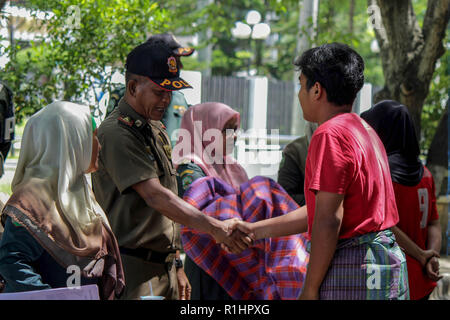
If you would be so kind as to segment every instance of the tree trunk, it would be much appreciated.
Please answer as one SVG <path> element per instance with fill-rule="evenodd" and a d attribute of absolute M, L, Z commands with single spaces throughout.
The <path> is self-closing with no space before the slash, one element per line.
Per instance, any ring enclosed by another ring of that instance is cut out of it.
<path fill-rule="evenodd" d="M 421 114 L 425 100 L 429 92 L 429 88 L 438 59 L 445 53 L 443 42 L 450 14 L 450 0 L 429 0 L 422 27 L 421 29 L 416 18 L 411 0 L 368 0 L 368 4 L 374 9 L 379 9 L 381 23 L 374 27 L 375 34 L 380 47 L 380 52 L 385 82 L 383 89 L 374 96 L 374 103 L 384 99 L 390 99 L 398 101 L 408 107 L 416 127 L 417 137 L 421 138 Z M 430 147 L 428 158 L 428 163 L 434 176 L 437 189 L 439 189 L 447 171 L 447 144 L 443 141 L 446 137 L 448 110 L 441 120 Z"/>
<path fill-rule="evenodd" d="M 335 5 L 332 0 L 331 2 L 327 3 L 328 7 L 328 10 L 326 16 L 326 26 L 327 32 L 331 32 L 333 30 L 331 30 L 334 24 L 333 25 L 333 20 L 335 16 Z"/>
<path fill-rule="evenodd" d="M 449 6 L 450 0 L 429 0 L 422 30 L 419 26 L 410 0 L 368 0 L 369 5 L 377 5 L 380 10 L 381 18 L 381 28 L 374 28 L 379 45 L 385 81 L 385 87 L 374 98 L 374 103 L 384 99 L 391 99 L 396 100 L 407 106 L 415 123 L 418 136 L 420 138 L 421 120 L 421 115 L 424 102 L 427 96 L 437 60 L 445 53 L 443 41 L 447 24 L 449 20 Z"/>
<path fill-rule="evenodd" d="M 206 42 L 213 37 L 212 31 L 209 27 L 208 29 L 202 31 L 198 33 L 199 41 L 202 45 L 206 43 L 206 46 L 198 50 L 197 49 L 198 57 L 199 61 L 206 63 L 206 68 L 201 70 L 202 76 L 208 77 L 212 75 L 212 70 L 211 65 L 212 59 L 213 45 Z M 198 8 L 203 8 L 214 3 L 214 0 L 200 0 L 197 4 Z M 201 19 L 207 19 L 205 17 Z"/>
<path fill-rule="evenodd" d="M 352 34 L 353 34 L 354 24 L 354 18 L 355 4 L 355 0 L 351 0 L 350 2 L 349 17 L 349 33 Z"/>
<path fill-rule="evenodd" d="M 310 38 L 314 40 L 316 36 L 315 32 L 317 25 L 319 5 L 319 0 L 299 0 L 299 9 L 298 32 L 297 36 L 298 40 L 296 48 L 295 56 L 298 56 L 308 49 L 312 47 L 313 43 L 310 42 Z M 293 96 L 292 113 L 291 134 L 300 136 L 304 134 L 304 129 L 305 123 L 303 119 L 302 111 L 298 101 L 297 92 Z M 294 72 L 293 79 L 294 83 L 298 83 L 298 74 Z"/>

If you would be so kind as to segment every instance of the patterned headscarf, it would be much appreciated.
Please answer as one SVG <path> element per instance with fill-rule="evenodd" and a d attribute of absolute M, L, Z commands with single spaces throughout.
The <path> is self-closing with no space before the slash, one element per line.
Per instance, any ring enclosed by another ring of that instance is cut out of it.
<path fill-rule="evenodd" d="M 248 177 L 243 167 L 236 162 L 230 155 L 222 155 L 223 143 L 233 143 L 233 140 L 222 141 L 222 136 L 217 135 L 213 139 L 214 132 L 209 129 L 216 129 L 216 133 L 222 132 L 226 123 L 235 116 L 239 127 L 240 121 L 240 114 L 225 104 L 214 102 L 209 102 L 190 107 L 184 114 L 181 124 L 178 141 L 174 149 L 173 154 L 174 164 L 179 165 L 184 160 L 192 161 L 199 166 L 204 171 L 206 175 L 219 178 L 236 188 L 244 182 L 248 181 Z M 214 150 L 216 153 L 210 152 Z"/>

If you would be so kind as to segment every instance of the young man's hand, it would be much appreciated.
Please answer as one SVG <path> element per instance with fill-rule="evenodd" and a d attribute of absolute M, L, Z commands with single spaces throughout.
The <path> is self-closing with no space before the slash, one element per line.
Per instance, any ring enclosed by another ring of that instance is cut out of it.
<path fill-rule="evenodd" d="M 229 234 L 233 234 L 235 230 L 238 230 L 248 235 L 249 238 L 254 239 L 255 233 L 254 235 L 253 225 L 252 223 L 243 221 L 236 218 L 228 220 L 225 221 L 228 222 L 228 226 Z"/>
<path fill-rule="evenodd" d="M 229 253 L 233 253 L 235 254 L 240 253 L 249 247 L 253 243 L 252 239 L 245 234 L 238 230 L 232 233 L 230 231 L 230 227 L 231 221 L 227 220 L 223 221 L 216 221 L 215 224 L 221 226 L 217 229 L 213 235 L 216 242 L 221 244 L 223 249 L 224 249 Z"/>

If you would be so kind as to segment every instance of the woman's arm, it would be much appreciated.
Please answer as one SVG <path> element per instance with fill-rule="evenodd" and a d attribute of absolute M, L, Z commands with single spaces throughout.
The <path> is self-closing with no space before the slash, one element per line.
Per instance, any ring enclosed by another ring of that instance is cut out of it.
<path fill-rule="evenodd" d="M 42 256 L 44 249 L 29 233 L 24 227 L 13 224 L 12 220 L 9 216 L 6 221 L 5 228 L 0 245 L 0 272 L 6 283 L 5 292 L 15 292 L 39 290 L 52 288 L 47 284 L 43 283 L 41 275 L 35 270 L 32 264 Z"/>
<path fill-rule="evenodd" d="M 178 192 L 178 196 L 183 199 L 184 194 L 191 184 L 198 179 L 207 176 L 200 167 L 194 164 L 190 163 L 188 164 L 182 164 L 178 166 L 177 170 L 178 176 L 177 175 Z"/>
<path fill-rule="evenodd" d="M 428 250 L 432 250 L 435 252 L 439 252 L 441 248 L 441 244 L 442 238 L 440 221 L 437 219 L 429 222 L 428 227 L 428 241 L 427 246 Z M 438 255 L 435 255 L 428 260 L 425 266 L 425 270 L 429 278 L 434 281 L 438 281 L 442 277 L 439 273 L 439 264 Z"/>

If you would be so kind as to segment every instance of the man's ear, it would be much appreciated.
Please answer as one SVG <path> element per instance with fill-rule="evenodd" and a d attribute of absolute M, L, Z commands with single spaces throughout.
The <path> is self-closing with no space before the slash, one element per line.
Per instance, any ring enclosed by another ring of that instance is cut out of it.
<path fill-rule="evenodd" d="M 318 82 L 317 81 L 311 89 L 313 90 L 313 97 L 315 100 L 319 100 L 321 97 L 324 91 L 324 89 L 320 83 Z"/>
<path fill-rule="evenodd" d="M 135 97 L 136 95 L 136 91 L 138 83 L 138 81 L 134 79 L 130 79 L 127 84 L 127 90 L 132 97 Z"/>

